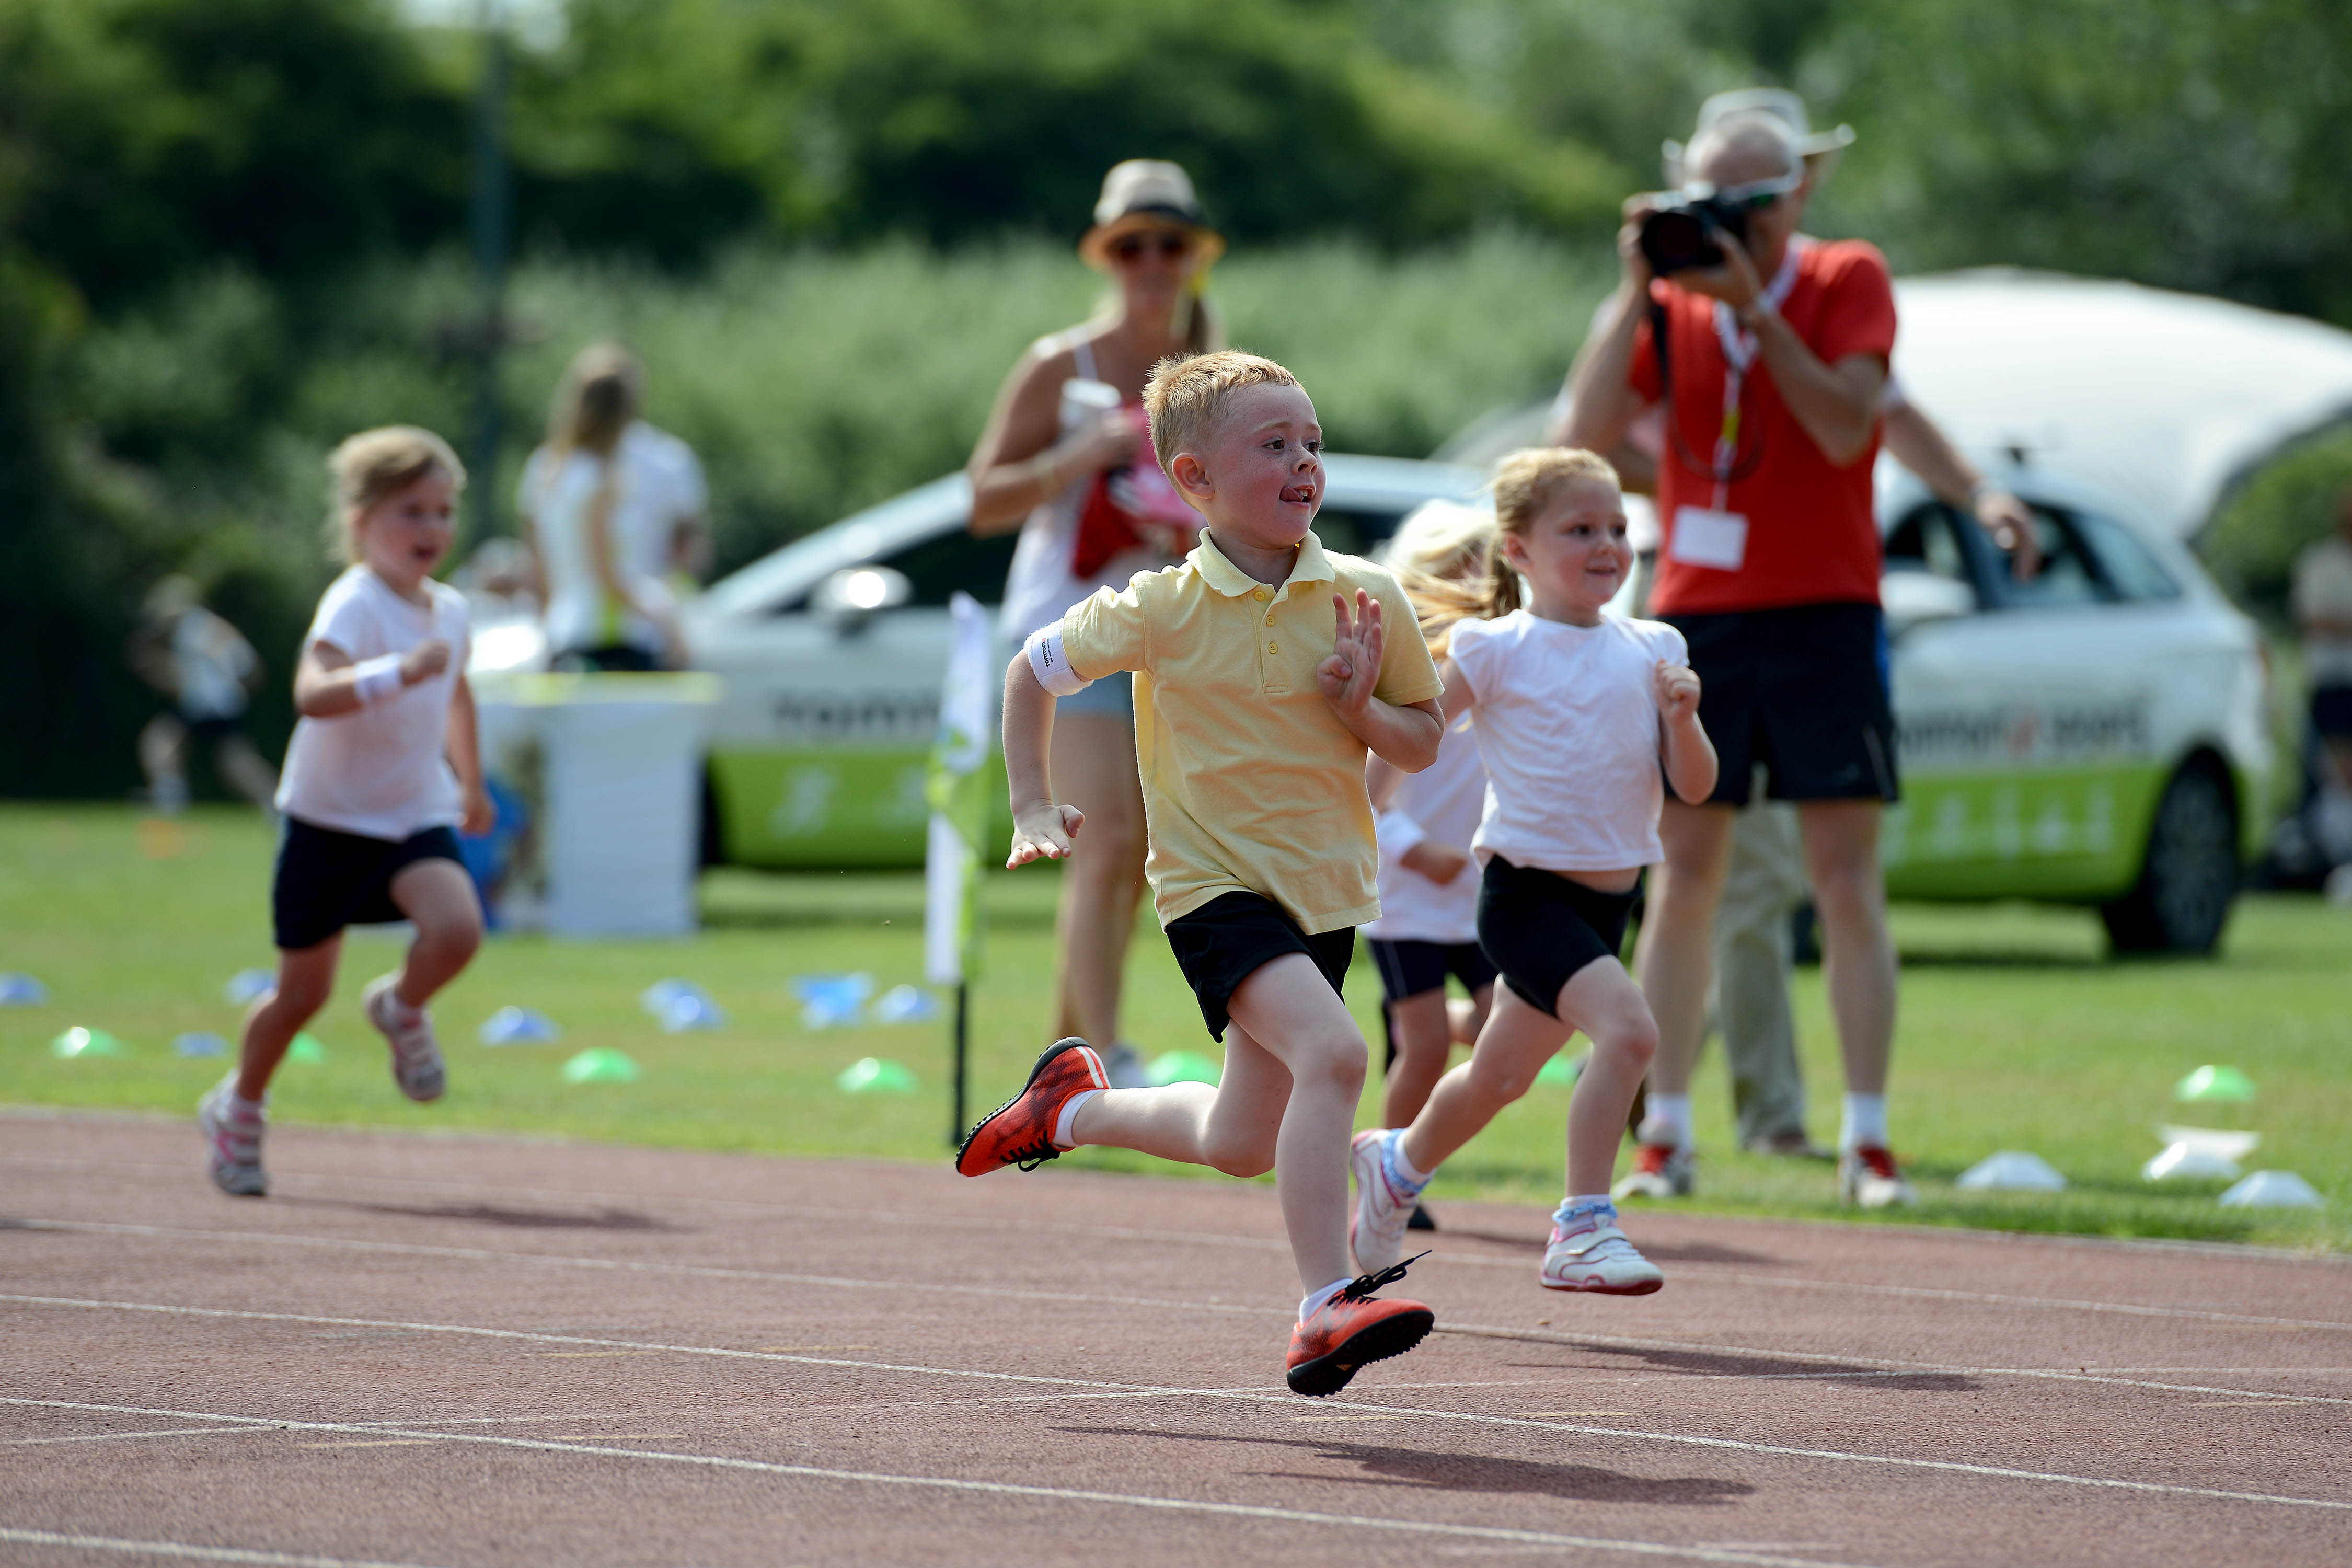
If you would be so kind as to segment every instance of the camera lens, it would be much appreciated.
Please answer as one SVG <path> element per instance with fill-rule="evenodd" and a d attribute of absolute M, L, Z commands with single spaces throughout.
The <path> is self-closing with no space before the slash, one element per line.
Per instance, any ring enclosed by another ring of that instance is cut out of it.
<path fill-rule="evenodd" d="M 1653 209 L 1643 219 L 1639 237 L 1640 246 L 1654 274 L 1662 277 L 1686 268 L 1720 263 L 1723 252 L 1709 239 L 1709 226 L 1704 216 L 1689 205 Z"/>

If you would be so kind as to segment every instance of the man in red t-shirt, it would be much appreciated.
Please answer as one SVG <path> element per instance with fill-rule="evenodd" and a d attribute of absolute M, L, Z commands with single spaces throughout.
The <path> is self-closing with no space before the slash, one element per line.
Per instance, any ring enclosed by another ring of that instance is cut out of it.
<path fill-rule="evenodd" d="M 1760 763 L 1770 797 L 1796 802 L 1848 1083 L 1839 1182 L 1846 1198 L 1875 1207 L 1911 1196 L 1887 1149 L 1885 1094 L 1897 987 L 1877 846 L 1881 811 L 1898 796 L 1872 490 L 1881 400 L 1896 328 L 1891 279 L 1882 256 L 1864 242 L 1814 242 L 1798 235 L 1811 181 L 1793 128 L 1774 114 L 1746 112 L 1717 121 L 1688 150 L 1691 176 L 1747 210 L 1747 243 L 1717 231 L 1724 263 L 1655 279 L 1637 241 L 1642 217 L 1656 198 L 1634 198 L 1619 238 L 1622 279 L 1574 368 L 1567 445 L 1611 451 L 1651 405 L 1666 405 L 1657 503 L 1664 534 L 1651 613 L 1683 630 L 1703 687 L 1701 718 L 1721 760 L 1717 790 L 1706 803 L 1667 802 L 1661 826 L 1665 860 L 1651 881 L 1637 968 L 1661 1031 L 1636 1166 L 1620 1191 L 1656 1195 L 1690 1190 L 1689 1079 L 1703 1040 L 1712 925 L 1723 886 L 1734 820 Z"/>

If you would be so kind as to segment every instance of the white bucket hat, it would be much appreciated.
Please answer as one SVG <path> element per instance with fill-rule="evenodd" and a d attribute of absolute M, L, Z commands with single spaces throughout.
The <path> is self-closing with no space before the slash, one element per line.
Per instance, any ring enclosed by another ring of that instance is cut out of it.
<path fill-rule="evenodd" d="M 1141 228 L 1168 230 L 1191 235 L 1198 247 L 1201 269 L 1212 264 L 1225 249 L 1223 237 L 1210 226 L 1189 176 L 1180 165 L 1167 161 L 1133 159 L 1117 164 L 1107 174 L 1091 226 L 1078 241 L 1079 255 L 1098 270 L 1109 271 L 1108 247 L 1121 236 Z"/>
<path fill-rule="evenodd" d="M 1699 109 L 1692 139 L 1694 142 L 1717 122 L 1736 115 L 1764 112 L 1784 121 L 1793 132 L 1797 150 L 1807 162 L 1816 181 L 1826 175 L 1837 154 L 1855 141 L 1857 133 L 1844 122 L 1826 132 L 1812 132 L 1805 101 L 1796 92 L 1776 88 L 1750 88 L 1715 94 L 1705 100 Z M 1678 188 L 1685 181 L 1685 143 L 1668 139 L 1662 145 L 1664 173 L 1667 188 Z"/>

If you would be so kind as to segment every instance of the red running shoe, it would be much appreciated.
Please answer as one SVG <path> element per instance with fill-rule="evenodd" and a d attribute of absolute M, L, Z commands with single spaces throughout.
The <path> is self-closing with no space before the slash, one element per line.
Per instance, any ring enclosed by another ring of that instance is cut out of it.
<path fill-rule="evenodd" d="M 1433 1311 L 1420 1302 L 1403 1300 L 1374 1300 L 1370 1294 L 1383 1285 L 1402 1279 L 1410 1266 L 1426 1252 L 1380 1272 L 1359 1277 L 1328 1300 L 1308 1320 L 1296 1326 L 1288 1355 L 1286 1380 L 1292 1392 L 1315 1398 L 1341 1392 L 1361 1365 L 1402 1354 L 1415 1347 L 1433 1327 Z"/>
<path fill-rule="evenodd" d="M 1083 1039 L 1073 1037 L 1059 1041 L 1040 1055 L 1022 1092 L 973 1127 L 959 1152 L 955 1166 L 962 1176 L 977 1176 L 1013 1163 L 1026 1171 L 1059 1156 L 1052 1136 L 1063 1106 L 1073 1094 L 1112 1087 L 1100 1058 Z"/>

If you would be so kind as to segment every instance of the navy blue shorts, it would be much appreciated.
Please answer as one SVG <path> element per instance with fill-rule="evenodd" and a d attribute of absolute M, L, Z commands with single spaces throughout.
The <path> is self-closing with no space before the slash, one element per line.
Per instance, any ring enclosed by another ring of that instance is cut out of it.
<path fill-rule="evenodd" d="M 1228 1003 L 1240 984 L 1263 965 L 1291 952 L 1308 955 L 1336 993 L 1343 994 L 1344 977 L 1352 958 L 1356 930 L 1351 926 L 1307 936 L 1276 904 L 1257 893 L 1235 890 L 1223 895 L 1170 923 L 1165 931 L 1178 963 L 1197 998 L 1211 1037 L 1222 1043 L 1229 1022 Z"/>
<path fill-rule="evenodd" d="M 456 833 L 446 826 L 429 827 L 402 841 L 383 840 L 320 826 L 288 816 L 274 871 L 272 896 L 274 935 L 277 947 L 292 952 L 310 948 L 341 933 L 347 925 L 394 922 L 408 918 L 392 901 L 389 885 L 400 870 L 421 860 L 441 858 L 463 865 Z"/>
<path fill-rule="evenodd" d="M 1408 939 L 1394 941 L 1367 937 L 1367 944 L 1382 981 L 1385 1002 L 1393 1003 L 1444 988 L 1448 974 L 1457 977 L 1473 995 L 1494 981 L 1497 970 L 1475 942 L 1446 943 Z"/>

